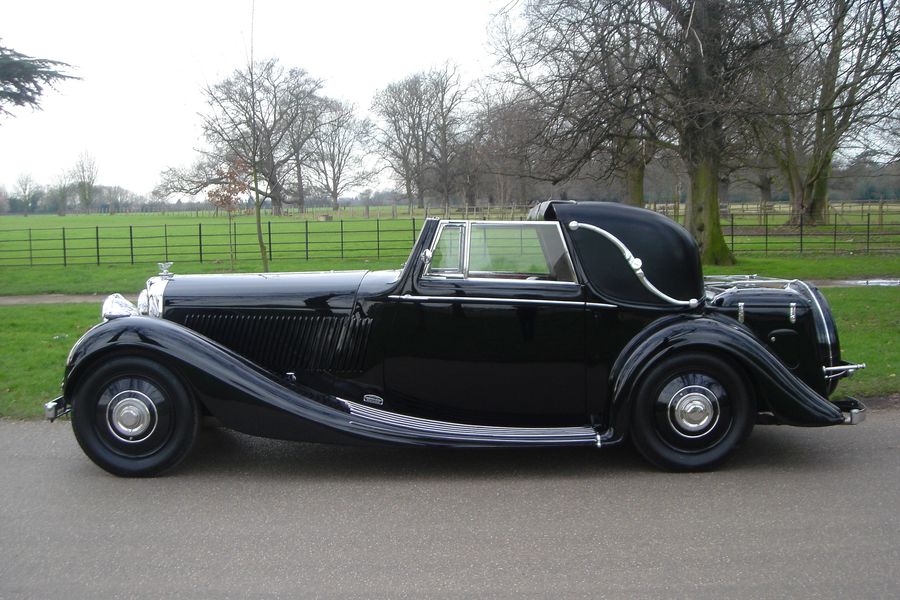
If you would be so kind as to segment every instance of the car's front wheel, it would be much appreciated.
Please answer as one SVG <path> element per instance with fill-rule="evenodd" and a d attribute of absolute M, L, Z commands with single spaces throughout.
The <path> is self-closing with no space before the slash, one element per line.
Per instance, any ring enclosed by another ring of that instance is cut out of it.
<path fill-rule="evenodd" d="M 90 459 L 105 470 L 120 476 L 153 476 L 176 465 L 187 455 L 197 435 L 199 416 L 195 402 L 179 379 L 170 369 L 144 356 L 117 357 L 102 364 L 79 383 L 72 399 L 72 425 L 78 443 Z"/>
<path fill-rule="evenodd" d="M 686 352 L 665 358 L 653 367 L 637 388 L 633 403 L 631 438 L 638 451 L 651 462 L 664 469 L 680 471 L 705 470 L 715 467 L 727 457 L 751 432 L 755 419 L 755 401 L 742 373 L 726 360 L 705 352 Z"/>

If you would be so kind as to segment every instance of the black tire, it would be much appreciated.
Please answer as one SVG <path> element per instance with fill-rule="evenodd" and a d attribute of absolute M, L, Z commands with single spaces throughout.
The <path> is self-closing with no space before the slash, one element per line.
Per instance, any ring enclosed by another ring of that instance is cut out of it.
<path fill-rule="evenodd" d="M 723 461 L 751 433 L 755 420 L 755 398 L 742 373 L 726 360 L 705 352 L 686 352 L 663 359 L 653 367 L 637 388 L 632 407 L 631 440 L 642 456 L 658 467 L 674 471 L 696 471 L 712 469 Z"/>
<path fill-rule="evenodd" d="M 177 465 L 189 452 L 197 436 L 199 417 L 196 403 L 180 380 L 171 370 L 148 358 L 129 356 L 112 359 L 102 364 L 79 383 L 73 397 L 71 419 L 76 439 L 83 450 L 92 461 L 105 470 L 116 475 L 130 477 L 153 476 Z"/>

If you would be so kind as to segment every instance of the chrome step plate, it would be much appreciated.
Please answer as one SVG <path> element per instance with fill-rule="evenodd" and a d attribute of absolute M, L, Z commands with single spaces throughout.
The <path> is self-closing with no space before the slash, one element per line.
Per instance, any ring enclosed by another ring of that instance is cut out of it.
<path fill-rule="evenodd" d="M 342 400 L 347 406 L 351 416 L 351 425 L 363 430 L 415 437 L 427 442 L 442 444 L 469 444 L 483 446 L 504 445 L 597 445 L 599 436 L 591 426 L 557 427 L 519 427 L 474 425 L 435 420 L 398 414 L 346 400 Z"/>

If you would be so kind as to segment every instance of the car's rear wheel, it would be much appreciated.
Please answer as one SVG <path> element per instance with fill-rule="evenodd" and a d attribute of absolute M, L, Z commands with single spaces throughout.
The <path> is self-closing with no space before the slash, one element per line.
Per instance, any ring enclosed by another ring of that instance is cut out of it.
<path fill-rule="evenodd" d="M 653 367 L 637 388 L 633 403 L 631 438 L 636 448 L 647 460 L 664 469 L 679 471 L 705 470 L 713 468 L 723 461 L 751 432 L 755 418 L 755 401 L 742 373 L 726 360 L 705 352 L 685 352 L 664 359 Z"/>
<path fill-rule="evenodd" d="M 199 416 L 195 402 L 179 379 L 170 369 L 146 357 L 131 356 L 115 358 L 102 364 L 79 384 L 73 398 L 72 425 L 78 443 L 90 459 L 105 470 L 120 476 L 153 476 L 175 466 L 187 455 L 197 435 Z"/>

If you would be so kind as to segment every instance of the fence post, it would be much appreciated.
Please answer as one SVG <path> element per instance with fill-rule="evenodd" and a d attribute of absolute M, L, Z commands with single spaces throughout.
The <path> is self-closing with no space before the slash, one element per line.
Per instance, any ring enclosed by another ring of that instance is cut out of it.
<path fill-rule="evenodd" d="M 33 266 L 33 257 L 32 234 L 32 230 L 30 227 L 28 230 L 28 237 L 29 259 L 29 266 Z"/>
<path fill-rule="evenodd" d="M 834 218 L 833 241 L 833 254 L 836 254 L 837 240 L 837 214 L 835 211 Z"/>
<path fill-rule="evenodd" d="M 269 260 L 272 261 L 272 240 L 271 221 L 268 221 L 267 224 L 268 242 L 268 246 Z"/>
<path fill-rule="evenodd" d="M 731 251 L 734 252 L 734 216 L 733 212 L 730 216 L 730 243 Z"/>
<path fill-rule="evenodd" d="M 99 233 L 99 226 L 95 226 L 95 240 L 96 260 L 96 264 L 100 266 L 100 256 Z"/>
<path fill-rule="evenodd" d="M 767 256 L 768 252 L 768 212 L 764 212 L 764 255 Z"/>
<path fill-rule="evenodd" d="M 62 239 L 63 261 L 63 265 L 67 267 L 67 258 L 66 239 L 65 226 L 62 229 Z"/>
<path fill-rule="evenodd" d="M 376 255 L 379 260 L 380 258 L 380 219 L 376 218 Z"/>
<path fill-rule="evenodd" d="M 866 242 L 866 254 L 869 254 L 870 250 L 870 241 L 871 219 L 871 213 L 868 213 L 867 216 Z"/>
<path fill-rule="evenodd" d="M 201 265 L 203 262 L 203 251 L 202 228 L 202 223 L 198 223 L 198 241 L 199 257 Z"/>
<path fill-rule="evenodd" d="M 343 261 L 344 258 L 344 221 L 342 218 L 340 221 L 340 256 Z"/>
<path fill-rule="evenodd" d="M 416 238 L 416 219 L 414 216 L 412 219 L 412 243 L 415 244 Z"/>
<path fill-rule="evenodd" d="M 134 263 L 134 255 L 133 232 L 133 226 L 129 224 L 129 231 L 130 253 L 130 261 L 133 266 Z"/>
<path fill-rule="evenodd" d="M 803 215 L 801 211 L 800 215 L 800 219 L 799 223 L 800 229 L 800 254 L 804 253 L 803 252 L 803 238 L 804 230 Z"/>
<path fill-rule="evenodd" d="M 165 257 L 165 261 L 168 262 L 169 261 L 168 248 L 167 224 L 164 224 L 164 239 Z"/>
<path fill-rule="evenodd" d="M 305 242 L 305 257 L 308 262 L 309 258 L 309 221 L 305 219 L 305 234 L 304 238 Z"/>

